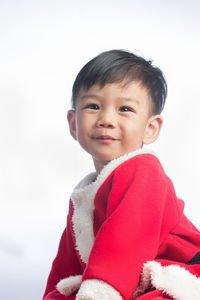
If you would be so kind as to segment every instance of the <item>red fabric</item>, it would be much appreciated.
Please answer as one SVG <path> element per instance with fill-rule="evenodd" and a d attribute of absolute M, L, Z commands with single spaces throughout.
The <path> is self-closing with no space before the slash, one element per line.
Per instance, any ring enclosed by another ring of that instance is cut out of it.
<path fill-rule="evenodd" d="M 169 178 L 166 176 L 160 163 L 154 155 L 144 155 L 139 155 L 126 161 L 116 168 L 107 178 L 99 189 L 94 200 L 95 207 L 94 214 L 94 228 L 95 240 L 87 266 L 81 263 L 79 254 L 75 251 L 75 238 L 72 226 L 72 220 L 73 209 L 70 203 L 70 207 L 67 228 L 61 240 L 57 256 L 53 264 L 47 285 L 45 295 L 52 291 L 59 280 L 70 275 L 83 274 L 83 280 L 90 279 L 100 279 L 108 283 L 116 289 L 122 296 L 126 300 L 130 299 L 137 287 L 144 262 L 152 260 L 159 259 L 171 260 L 173 262 L 179 262 L 184 265 L 195 256 L 200 249 L 200 233 L 183 214 L 184 202 L 176 197 L 173 185 Z M 139 300 L 154 299 L 165 299 L 163 295 L 153 296 L 149 293 L 138 298 Z M 53 299 L 47 296 L 45 300 Z M 58 297 L 54 299 L 64 299 Z"/>
<path fill-rule="evenodd" d="M 67 297 L 66 297 L 60 293 L 56 290 L 51 291 L 50 294 L 49 292 L 47 296 L 42 299 L 47 300 L 75 300 L 76 295 L 75 297 L 75 295 Z"/>
<path fill-rule="evenodd" d="M 138 300 L 164 300 L 173 299 L 169 297 L 168 296 L 163 294 L 161 291 L 157 290 L 152 290 L 154 291 L 151 291 L 141 296 L 136 298 Z"/>
<path fill-rule="evenodd" d="M 70 203 L 68 219 L 67 226 L 62 235 L 57 255 L 52 265 L 52 267 L 47 283 L 46 290 L 44 296 L 43 296 L 45 300 L 58 299 L 58 300 L 67 299 L 63 295 L 59 296 L 59 293 L 55 289 L 56 284 L 62 279 L 72 275 L 78 275 L 83 273 L 83 267 L 85 264 L 81 262 L 77 252 L 75 250 L 74 242 L 74 238 L 72 232 L 72 224 L 70 218 L 73 213 L 73 208 L 71 203 Z M 55 290 L 55 294 L 53 299 L 51 294 L 47 294 Z"/>

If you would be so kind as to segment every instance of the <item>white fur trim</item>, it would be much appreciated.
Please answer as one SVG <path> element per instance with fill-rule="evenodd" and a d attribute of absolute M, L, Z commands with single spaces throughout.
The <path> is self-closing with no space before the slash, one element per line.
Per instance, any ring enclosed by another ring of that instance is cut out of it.
<path fill-rule="evenodd" d="M 78 251 L 83 262 L 87 263 L 94 241 L 93 224 L 94 199 L 97 191 L 102 184 L 111 173 L 117 167 L 122 163 L 131 158 L 138 155 L 145 154 L 151 154 L 155 155 L 154 153 L 148 150 L 140 149 L 133 152 L 124 155 L 109 162 L 102 170 L 98 176 L 95 172 L 88 175 L 77 185 L 72 194 L 71 197 L 74 207 L 74 213 L 72 219 L 73 227 L 75 235 L 76 241 L 76 247 Z"/>
<path fill-rule="evenodd" d="M 56 287 L 58 291 L 62 294 L 66 296 L 69 296 L 76 292 L 79 288 L 80 288 L 82 279 L 82 275 L 78 275 L 74 276 L 71 276 L 67 278 L 60 280 Z"/>
<path fill-rule="evenodd" d="M 123 300 L 123 299 L 118 291 L 112 287 L 112 286 L 101 280 L 95 279 L 84 280 L 80 288 L 76 297 L 76 300 Z"/>
<path fill-rule="evenodd" d="M 94 241 L 93 224 L 93 213 L 94 207 L 93 200 L 96 192 L 95 185 L 90 183 L 90 188 L 81 188 L 74 191 L 71 197 L 74 207 L 74 212 L 72 218 L 73 227 L 75 235 L 76 243 L 76 248 L 78 251 L 83 262 L 87 263 L 88 261 L 89 254 L 93 245 Z M 92 174 L 86 177 L 86 183 L 88 178 L 95 179 L 97 174 Z M 88 187 L 88 185 L 85 186 Z"/>
<path fill-rule="evenodd" d="M 136 293 L 134 294 L 134 298 L 140 294 L 144 293 L 147 288 L 151 285 L 155 288 L 164 292 L 169 296 L 176 300 L 195 300 L 200 299 L 200 278 L 198 278 L 194 275 L 184 268 L 177 265 L 161 266 L 161 264 L 155 261 L 151 261 L 144 264 L 143 271 L 141 277 L 141 281 L 138 289 L 137 290 L 138 294 Z"/>

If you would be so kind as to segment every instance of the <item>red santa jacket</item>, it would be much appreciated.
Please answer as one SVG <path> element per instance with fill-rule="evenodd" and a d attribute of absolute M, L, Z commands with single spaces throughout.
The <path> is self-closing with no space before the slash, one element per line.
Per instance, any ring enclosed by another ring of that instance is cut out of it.
<path fill-rule="evenodd" d="M 96 178 L 96 174 L 92 173 L 83 179 L 73 192 L 70 200 L 67 226 L 62 236 L 57 255 L 53 263 L 43 300 L 85 299 L 100 300 L 106 299 L 115 300 L 127 300 L 136 298 L 140 299 L 154 299 L 149 296 L 152 290 L 158 290 L 160 294 L 164 292 L 173 299 L 188 300 L 200 299 L 200 238 L 200 233 L 192 224 L 183 213 L 184 205 L 183 201 L 177 198 L 172 182 L 166 175 L 159 161 L 155 155 L 144 150 L 138 150 L 116 159 L 107 164 Z"/>

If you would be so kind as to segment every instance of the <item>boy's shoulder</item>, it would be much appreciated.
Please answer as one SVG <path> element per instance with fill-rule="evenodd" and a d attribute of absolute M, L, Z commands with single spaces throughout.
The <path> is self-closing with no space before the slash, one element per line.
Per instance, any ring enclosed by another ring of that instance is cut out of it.
<path fill-rule="evenodd" d="M 114 173 L 122 172 L 129 173 L 134 173 L 138 171 L 139 170 L 146 170 L 146 171 L 150 170 L 154 170 L 154 171 L 163 173 L 164 171 L 160 161 L 158 157 L 154 152 L 147 150 L 145 150 L 141 149 L 128 154 L 118 159 L 118 166 L 114 169 Z M 113 163 L 115 163 L 114 160 Z"/>
<path fill-rule="evenodd" d="M 154 184 L 159 182 L 161 185 L 168 183 L 169 179 L 164 170 L 159 159 L 156 154 L 148 150 L 141 149 L 136 151 L 129 153 L 112 161 L 107 165 L 105 166 L 100 175 L 102 181 L 107 187 L 107 185 L 113 188 L 115 186 L 128 185 L 137 179 L 138 184 L 141 180 L 144 183 L 150 183 Z"/>

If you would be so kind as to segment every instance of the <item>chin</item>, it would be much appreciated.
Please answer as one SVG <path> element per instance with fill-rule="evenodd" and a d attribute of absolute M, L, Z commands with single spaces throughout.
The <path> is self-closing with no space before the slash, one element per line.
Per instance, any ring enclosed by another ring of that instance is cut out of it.
<path fill-rule="evenodd" d="M 101 156 L 97 156 L 95 157 L 94 155 L 94 158 L 95 160 L 103 163 L 104 164 L 106 164 L 115 159 L 123 155 L 124 154 L 121 154 L 117 155 L 111 155 L 103 156 L 99 157 Z"/>

